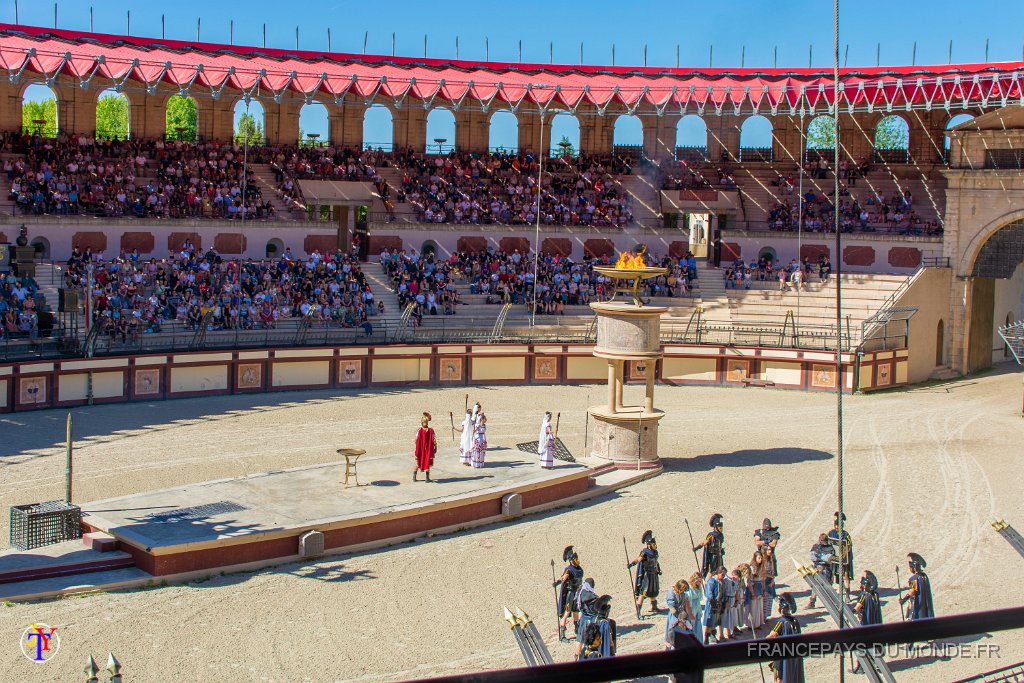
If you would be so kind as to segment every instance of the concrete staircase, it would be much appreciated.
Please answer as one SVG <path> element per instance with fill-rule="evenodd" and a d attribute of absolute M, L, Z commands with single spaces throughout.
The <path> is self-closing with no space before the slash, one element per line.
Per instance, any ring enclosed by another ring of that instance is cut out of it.
<path fill-rule="evenodd" d="M 263 202 L 269 201 L 274 207 L 277 219 L 283 221 L 306 220 L 306 214 L 299 209 L 291 207 L 279 194 L 277 190 L 277 182 L 270 164 L 250 164 L 254 179 L 254 184 L 261 190 Z"/>
<path fill-rule="evenodd" d="M 813 282 L 806 285 L 806 289 L 798 294 L 790 285 L 788 291 L 780 291 L 778 282 L 755 282 L 750 290 L 732 289 L 726 291 L 733 321 L 748 323 L 781 324 L 785 319 L 787 311 L 793 311 L 801 326 L 816 326 L 827 327 L 835 325 L 835 309 L 836 278 L 832 277 L 828 283 Z M 849 274 L 842 276 L 844 328 L 848 323 L 852 338 L 859 339 L 862 322 L 880 309 L 888 299 L 906 280 L 906 275 Z"/>
<path fill-rule="evenodd" d="M 627 233 L 638 227 L 654 228 L 662 225 L 662 215 L 660 209 L 660 193 L 655 175 L 651 172 L 646 173 L 642 172 L 631 175 L 623 176 L 619 178 L 622 190 L 629 199 L 629 205 L 634 221 L 624 229 Z"/>

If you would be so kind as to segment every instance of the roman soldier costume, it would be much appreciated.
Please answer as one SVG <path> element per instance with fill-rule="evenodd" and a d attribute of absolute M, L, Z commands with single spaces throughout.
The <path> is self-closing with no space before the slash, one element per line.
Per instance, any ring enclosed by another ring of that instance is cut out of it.
<path fill-rule="evenodd" d="M 878 593 L 878 582 L 876 577 L 871 571 L 865 571 L 860 583 L 861 593 L 853 610 L 858 614 L 861 626 L 883 624 L 881 605 Z"/>
<path fill-rule="evenodd" d="M 930 581 L 924 570 L 926 563 L 923 557 L 916 553 L 909 553 L 908 558 L 908 564 L 912 574 L 909 580 L 910 593 L 900 599 L 901 603 L 910 602 L 907 612 L 907 619 L 912 621 L 935 617 Z"/>
<path fill-rule="evenodd" d="M 828 533 L 828 540 L 835 550 L 831 563 L 832 567 L 832 579 L 836 585 L 843 583 L 849 584 L 852 579 L 854 570 L 854 555 L 852 537 L 844 528 L 841 542 L 839 535 L 839 515 L 837 511 L 834 518 L 834 529 Z M 846 517 L 844 513 L 841 520 L 846 521 Z"/>
<path fill-rule="evenodd" d="M 634 597 L 640 599 L 641 605 L 644 599 L 650 599 L 652 612 L 657 611 L 657 598 L 660 592 L 660 577 L 661 572 L 656 541 L 651 530 L 646 530 L 642 536 L 641 540 L 645 545 L 638 558 L 630 563 L 629 567 L 637 566 L 634 587 Z"/>
<path fill-rule="evenodd" d="M 608 657 L 615 656 L 617 647 L 617 626 L 615 621 L 610 618 L 610 606 L 611 596 L 602 594 L 597 603 L 598 616 L 594 623 L 599 627 L 602 639 L 600 651 L 602 657 Z"/>
<path fill-rule="evenodd" d="M 723 515 L 716 513 L 711 518 L 709 522 L 711 530 L 707 535 L 703 543 L 695 547 L 694 551 L 703 547 L 702 578 L 707 578 L 709 574 L 713 574 L 718 568 L 724 566 L 724 548 Z"/>
<path fill-rule="evenodd" d="M 577 599 L 583 583 L 584 573 L 574 546 L 567 546 L 563 552 L 563 559 L 567 564 L 560 579 L 556 580 L 554 585 L 560 587 L 558 595 L 558 608 L 561 620 L 559 627 L 559 640 L 565 640 L 566 623 L 570 615 L 578 619 Z"/>
<path fill-rule="evenodd" d="M 786 592 L 778 596 L 779 618 L 767 638 L 795 635 L 801 632 L 800 626 L 795 614 L 797 610 L 796 601 L 790 593 Z M 777 683 L 804 683 L 804 677 L 803 660 L 799 657 L 775 659 L 769 666 Z"/>

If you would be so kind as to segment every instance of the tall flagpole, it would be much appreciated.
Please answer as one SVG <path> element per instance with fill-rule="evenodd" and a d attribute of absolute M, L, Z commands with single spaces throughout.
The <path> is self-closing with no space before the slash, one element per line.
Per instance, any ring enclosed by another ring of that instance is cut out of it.
<path fill-rule="evenodd" d="M 845 382 L 842 375 L 842 282 L 841 278 L 842 264 L 839 184 L 840 136 L 839 107 L 840 92 L 839 63 L 839 0 L 833 0 L 834 45 L 833 86 L 834 159 L 833 164 L 834 188 L 834 213 L 836 272 L 836 373 L 837 448 L 837 526 L 840 549 L 840 572 L 845 575 L 845 555 L 842 551 L 845 534 L 844 509 L 843 434 L 843 394 Z M 838 588 L 841 601 L 845 604 L 848 600 L 845 577 L 841 576 Z M 845 656 L 839 658 L 839 682 L 845 683 Z M 843 609 L 839 613 L 839 629 L 845 628 L 845 615 Z"/>
<path fill-rule="evenodd" d="M 538 105 L 540 112 L 539 164 L 537 186 L 536 221 L 534 252 L 533 287 L 532 306 L 530 320 L 531 338 L 535 324 L 535 319 L 538 300 L 537 295 L 539 284 L 538 268 L 539 264 L 541 210 L 542 179 L 545 156 L 551 151 L 545 152 L 543 145 L 545 110 Z"/>

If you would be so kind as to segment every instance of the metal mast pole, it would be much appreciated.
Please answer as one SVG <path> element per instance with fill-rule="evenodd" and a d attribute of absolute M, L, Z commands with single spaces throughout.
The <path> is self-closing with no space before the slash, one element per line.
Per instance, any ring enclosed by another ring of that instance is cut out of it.
<path fill-rule="evenodd" d="M 539 165 L 537 185 L 536 222 L 534 253 L 533 285 L 532 306 L 530 320 L 531 338 L 535 324 L 536 309 L 538 301 L 537 296 L 539 284 L 539 275 L 538 271 L 539 261 L 540 238 L 542 180 L 545 156 L 551 151 L 544 152 L 543 145 L 545 110 L 539 107 L 540 114 Z"/>
<path fill-rule="evenodd" d="M 834 45 L 833 86 L 834 157 L 833 162 L 834 188 L 834 212 L 836 275 L 836 397 L 837 419 L 837 527 L 840 550 L 843 546 L 845 532 L 844 513 L 843 431 L 843 400 L 844 382 L 842 374 L 842 303 L 841 266 L 842 261 L 839 195 L 840 126 L 839 117 L 840 82 L 839 71 L 839 0 L 833 0 Z M 841 656 L 839 662 L 839 683 L 845 682 L 845 656 Z M 843 603 L 847 603 L 848 597 L 845 587 L 845 581 L 842 577 L 839 584 L 839 594 Z M 845 572 L 845 554 L 840 551 L 840 572 Z M 845 628 L 844 610 L 839 613 L 839 629 Z"/>

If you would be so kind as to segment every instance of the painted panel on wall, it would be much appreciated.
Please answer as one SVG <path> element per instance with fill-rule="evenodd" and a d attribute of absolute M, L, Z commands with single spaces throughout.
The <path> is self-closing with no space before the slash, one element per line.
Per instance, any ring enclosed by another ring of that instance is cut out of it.
<path fill-rule="evenodd" d="M 474 357 L 471 362 L 472 381 L 513 380 L 523 381 L 525 375 L 525 369 L 526 357 L 483 358 Z"/>
<path fill-rule="evenodd" d="M 426 366 L 426 373 L 423 369 L 423 364 L 419 358 L 374 358 L 371 367 L 371 379 L 372 383 L 385 382 L 416 382 L 429 380 L 429 359 L 422 359 Z"/>
<path fill-rule="evenodd" d="M 5 379 L 0 381 L 0 408 L 4 408 L 8 407 L 8 401 L 9 381 Z"/>
<path fill-rule="evenodd" d="M 566 360 L 566 380 L 577 380 L 602 381 L 607 379 L 607 360 L 592 356 L 568 356 Z"/>
<path fill-rule="evenodd" d="M 792 385 L 802 385 L 803 378 L 802 365 L 798 363 L 777 362 L 773 361 L 767 361 L 763 363 L 763 371 L 762 375 L 763 379 L 779 384 Z"/>
<path fill-rule="evenodd" d="M 272 386 L 301 386 L 324 385 L 329 382 L 330 361 L 290 362 L 274 363 L 272 369 Z"/>
<path fill-rule="evenodd" d="M 124 394 L 123 384 L 124 380 L 123 372 L 111 372 L 93 373 L 93 397 L 98 399 L 120 397 Z M 78 373 L 73 374 L 60 376 L 58 380 L 59 386 L 58 399 L 63 401 L 87 400 L 88 382 L 88 373 Z"/>
<path fill-rule="evenodd" d="M 170 393 L 174 393 L 221 390 L 228 389 L 228 364 L 220 365 L 190 366 L 170 368 Z"/>
<path fill-rule="evenodd" d="M 705 381 L 714 382 L 717 378 L 717 358 L 688 358 L 666 357 L 662 361 L 663 365 L 662 376 L 666 381 Z"/>

